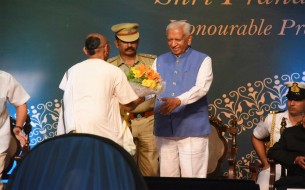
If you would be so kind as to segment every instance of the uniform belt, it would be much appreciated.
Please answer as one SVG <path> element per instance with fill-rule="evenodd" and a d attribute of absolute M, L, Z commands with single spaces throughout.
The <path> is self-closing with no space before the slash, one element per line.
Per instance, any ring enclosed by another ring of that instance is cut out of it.
<path fill-rule="evenodd" d="M 153 110 L 144 112 L 134 113 L 130 112 L 129 115 L 129 119 L 132 119 L 130 120 L 137 118 L 144 118 L 142 117 L 146 118 L 154 114 L 154 111 Z"/>

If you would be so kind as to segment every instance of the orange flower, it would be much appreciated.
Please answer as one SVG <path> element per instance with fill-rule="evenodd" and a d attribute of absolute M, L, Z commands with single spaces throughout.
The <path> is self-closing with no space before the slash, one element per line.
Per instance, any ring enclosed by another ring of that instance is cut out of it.
<path fill-rule="evenodd" d="M 147 68 L 146 68 L 145 64 L 139 64 L 141 65 L 137 66 L 137 70 L 141 71 L 140 72 L 140 76 L 143 76 L 145 73 Z"/>
<path fill-rule="evenodd" d="M 142 63 L 136 66 L 132 67 L 128 75 L 127 76 L 128 80 L 131 82 L 137 83 L 152 89 L 156 89 L 159 90 L 162 88 L 160 75 L 151 68 L 150 67 L 146 67 L 146 65 Z"/>
<path fill-rule="evenodd" d="M 146 72 L 146 77 L 151 80 L 158 81 L 159 81 L 160 77 L 159 73 L 156 73 L 152 68 L 148 68 Z"/>

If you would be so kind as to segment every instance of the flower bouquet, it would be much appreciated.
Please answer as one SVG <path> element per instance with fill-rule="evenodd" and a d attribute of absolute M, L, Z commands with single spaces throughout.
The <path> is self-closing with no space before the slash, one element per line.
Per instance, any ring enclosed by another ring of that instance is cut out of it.
<path fill-rule="evenodd" d="M 131 86 L 135 92 L 139 97 L 142 97 L 153 94 L 158 94 L 162 92 L 164 88 L 164 82 L 162 82 L 160 75 L 156 72 L 150 67 L 147 67 L 145 64 L 141 63 L 131 68 L 127 76 L 129 82 Z"/>

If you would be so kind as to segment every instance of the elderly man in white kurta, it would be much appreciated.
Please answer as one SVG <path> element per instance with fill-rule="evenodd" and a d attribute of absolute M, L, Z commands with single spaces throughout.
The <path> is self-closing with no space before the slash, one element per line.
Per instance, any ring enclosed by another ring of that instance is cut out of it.
<path fill-rule="evenodd" d="M 108 40 L 103 36 L 99 34 L 90 34 L 87 38 L 85 43 L 84 52 L 88 55 L 89 59 L 75 65 L 66 72 L 60 84 L 60 89 L 64 90 L 63 105 L 63 115 L 63 123 L 59 122 L 57 133 L 58 135 L 70 132 L 70 131 L 74 130 L 78 133 L 87 133 L 102 136 L 110 139 L 121 145 L 123 140 L 122 123 L 119 105 L 120 104 L 127 109 L 134 109 L 136 105 L 143 102 L 143 98 L 138 98 L 138 97 L 130 86 L 124 73 L 118 68 L 104 61 L 109 56 L 109 47 Z"/>
<path fill-rule="evenodd" d="M 11 134 L 9 114 L 6 105 L 7 101 L 16 108 L 16 127 L 14 127 L 13 132 L 19 141 L 22 146 L 26 143 L 26 136 L 22 132 L 22 128 L 27 116 L 27 107 L 26 103 L 30 97 L 28 94 L 20 84 L 13 76 L 6 72 L 0 70 L 0 178 L 1 180 L 3 170 L 9 163 L 9 162 L 16 150 L 16 144 Z M 0 190 L 3 190 L 3 185 L 0 180 Z"/>

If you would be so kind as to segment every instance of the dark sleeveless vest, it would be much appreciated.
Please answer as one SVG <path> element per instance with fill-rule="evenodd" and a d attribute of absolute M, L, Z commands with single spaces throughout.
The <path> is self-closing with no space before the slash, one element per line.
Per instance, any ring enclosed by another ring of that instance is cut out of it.
<path fill-rule="evenodd" d="M 208 106 L 207 97 L 205 96 L 194 103 L 178 107 L 168 116 L 161 115 L 158 111 L 162 101 L 156 100 L 155 105 L 155 122 L 154 133 L 156 136 L 167 137 L 199 137 L 208 135 L 211 131 L 208 115 Z M 191 89 L 195 85 L 198 72 L 200 67 L 207 55 L 189 48 L 185 53 L 178 57 L 171 53 L 170 52 L 162 55 L 157 58 L 156 67 L 166 85 L 165 91 L 158 96 L 162 98 L 168 97 L 169 98 L 176 97 Z"/>

